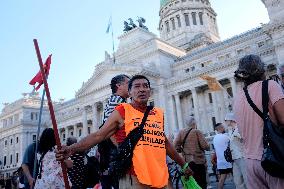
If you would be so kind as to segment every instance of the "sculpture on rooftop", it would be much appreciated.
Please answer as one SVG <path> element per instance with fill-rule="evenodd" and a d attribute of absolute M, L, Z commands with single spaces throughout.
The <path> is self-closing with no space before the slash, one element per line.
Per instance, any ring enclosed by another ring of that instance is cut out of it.
<path fill-rule="evenodd" d="M 127 32 L 137 27 L 137 25 L 134 23 L 132 18 L 128 18 L 129 22 L 125 21 L 124 22 L 124 30 L 122 31 Z M 142 17 L 138 17 L 138 19 L 136 21 L 138 22 L 138 27 L 142 28 L 148 31 L 148 28 L 143 24 L 147 21 Z"/>

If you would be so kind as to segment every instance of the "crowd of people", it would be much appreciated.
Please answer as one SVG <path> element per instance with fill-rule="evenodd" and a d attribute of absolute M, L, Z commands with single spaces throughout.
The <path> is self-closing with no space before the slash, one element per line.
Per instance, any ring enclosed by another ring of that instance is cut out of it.
<path fill-rule="evenodd" d="M 24 178 L 19 174 L 18 183 L 23 184 L 25 189 L 64 189 L 63 176 L 60 161 L 64 162 L 68 169 L 69 183 L 72 189 L 94 188 L 113 189 L 126 189 L 175 188 L 168 170 L 169 158 L 179 166 L 180 173 L 186 177 L 192 176 L 202 189 L 208 189 L 208 166 L 210 162 L 206 161 L 205 151 L 212 150 L 208 141 L 197 127 L 194 116 L 185 117 L 185 128 L 179 131 L 172 142 L 172 137 L 168 139 L 164 131 L 164 111 L 160 108 L 146 106 L 152 90 L 149 79 L 142 75 L 136 75 L 132 77 L 125 75 L 118 75 L 111 79 L 112 93 L 104 109 L 103 123 L 98 131 L 90 134 L 78 142 L 75 137 L 67 138 L 67 144 L 57 151 L 53 129 L 47 127 L 40 136 L 38 152 L 35 152 L 35 143 L 27 147 L 23 160 L 21 168 Z M 238 95 L 234 97 L 234 104 L 233 111 L 227 113 L 223 123 L 217 123 L 214 127 L 216 134 L 213 139 L 213 149 L 211 161 L 216 170 L 218 189 L 222 189 L 228 175 L 232 175 L 236 189 L 273 189 L 284 189 L 284 178 L 271 176 L 262 168 L 261 163 L 264 151 L 263 138 L 264 121 L 253 109 L 248 101 L 247 92 L 258 109 L 263 111 L 262 104 L 263 95 L 262 86 L 266 78 L 265 71 L 265 66 L 258 55 L 248 55 L 240 59 L 235 75 L 239 82 L 243 82 L 244 90 L 238 91 Z M 284 65 L 280 65 L 278 69 L 278 81 L 268 80 L 268 106 L 270 119 L 280 128 L 284 128 Z M 127 158 L 121 160 L 121 166 L 128 163 L 130 167 L 124 167 L 128 171 L 122 176 L 113 176 L 112 169 L 112 164 L 115 160 L 116 155 L 123 152 L 125 156 L 130 156 L 130 165 Z M 88 165 L 88 150 L 98 144 L 98 156 L 94 158 L 99 161 Z M 87 177 L 91 169 L 96 169 L 98 173 L 90 187 Z M 34 165 L 35 153 L 37 153 L 37 159 Z M 144 118 L 146 124 L 140 124 Z M 136 130 L 137 126 L 144 128 Z M 125 141 L 130 141 L 127 145 Z"/>

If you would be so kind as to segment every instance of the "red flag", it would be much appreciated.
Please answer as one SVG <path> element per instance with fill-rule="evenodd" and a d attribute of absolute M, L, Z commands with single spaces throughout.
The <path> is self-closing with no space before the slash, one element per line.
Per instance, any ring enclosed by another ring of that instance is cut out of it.
<path fill-rule="evenodd" d="M 42 78 L 40 70 L 29 83 L 31 85 L 36 85 L 34 84 L 38 83 L 37 88 L 36 86 L 35 90 L 38 90 L 43 83 L 43 79 Z M 49 55 L 49 56 L 46 60 L 45 64 L 42 66 L 44 66 L 44 70 L 47 77 L 48 76 L 51 62 L 51 56 L 53 55 Z"/>

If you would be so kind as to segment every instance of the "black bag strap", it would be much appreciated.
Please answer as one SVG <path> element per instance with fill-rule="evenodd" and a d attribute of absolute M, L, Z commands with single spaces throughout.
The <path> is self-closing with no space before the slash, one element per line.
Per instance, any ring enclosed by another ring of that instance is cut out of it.
<path fill-rule="evenodd" d="M 182 147 L 184 147 L 185 142 L 189 134 L 193 128 L 189 129 L 189 130 L 186 134 L 184 138 L 182 143 Z"/>
<path fill-rule="evenodd" d="M 269 99 L 268 88 L 268 80 L 266 80 L 262 82 L 262 98 L 263 114 L 265 120 L 268 116 L 269 109 L 268 108 Z"/>
<path fill-rule="evenodd" d="M 139 126 L 141 127 L 145 127 L 144 126 L 147 120 L 147 118 L 149 114 L 149 113 L 153 108 L 153 106 L 147 106 L 146 110 L 142 119 L 142 121 Z"/>
<path fill-rule="evenodd" d="M 253 102 L 249 95 L 248 90 L 246 85 L 243 89 L 248 102 L 254 111 L 263 119 L 263 117 L 264 119 L 263 114 L 257 107 Z"/>

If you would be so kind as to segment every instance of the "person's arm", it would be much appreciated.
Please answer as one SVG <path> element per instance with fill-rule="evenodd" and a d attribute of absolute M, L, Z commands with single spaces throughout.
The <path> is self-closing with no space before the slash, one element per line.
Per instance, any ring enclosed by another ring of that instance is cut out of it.
<path fill-rule="evenodd" d="M 58 161 L 66 159 L 71 155 L 77 152 L 83 152 L 87 150 L 106 139 L 110 138 L 116 131 L 120 126 L 122 126 L 124 121 L 117 110 L 115 110 L 110 116 L 105 123 L 101 128 L 101 129 L 94 133 L 90 134 L 84 138 L 79 142 L 71 145 L 72 146 L 62 146 L 62 150 L 56 150 L 56 158 Z"/>
<path fill-rule="evenodd" d="M 210 150 L 210 146 L 206 139 L 202 133 L 201 131 L 197 130 L 196 130 L 200 146 L 202 149 L 202 150 L 206 150 L 209 151 Z"/>
<path fill-rule="evenodd" d="M 165 138 L 165 142 L 166 152 L 169 157 L 173 160 L 180 166 L 183 168 L 184 167 L 186 163 L 183 157 L 180 156 L 173 146 L 168 140 L 166 136 Z M 191 169 L 187 166 L 187 167 L 184 173 L 188 176 L 192 175 L 193 173 Z"/>
<path fill-rule="evenodd" d="M 23 170 L 23 172 L 27 179 L 29 183 L 30 188 L 32 188 L 34 183 L 34 179 L 31 174 L 29 170 L 29 169 L 28 165 L 27 165 L 23 163 L 21 166 Z"/>
<path fill-rule="evenodd" d="M 181 147 L 182 143 L 181 136 L 181 131 L 180 131 L 177 136 L 175 140 L 174 141 L 174 146 L 178 153 L 179 151 L 179 153 L 182 152 L 182 145 Z"/>
<path fill-rule="evenodd" d="M 276 118 L 278 122 L 278 125 L 282 127 L 284 127 L 284 99 L 282 99 L 278 100 L 275 104 L 274 102 L 273 108 L 274 113 L 275 111 Z"/>

